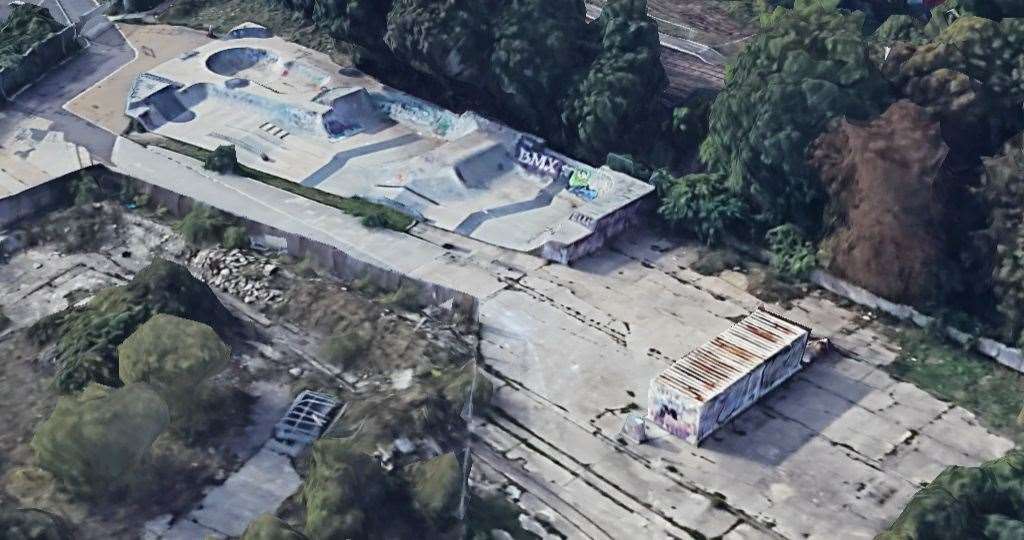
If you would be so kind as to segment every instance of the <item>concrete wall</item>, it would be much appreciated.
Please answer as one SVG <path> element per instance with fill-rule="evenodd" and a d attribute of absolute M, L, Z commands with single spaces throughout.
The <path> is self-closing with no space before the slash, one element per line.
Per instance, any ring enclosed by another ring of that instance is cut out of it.
<path fill-rule="evenodd" d="M 65 176 L 36 186 L 11 196 L 0 199 L 0 230 L 15 224 L 21 220 L 43 214 L 49 211 L 64 207 L 70 204 L 69 186 L 72 179 L 78 177 L 78 171 Z"/>
<path fill-rule="evenodd" d="M 453 319 L 475 322 L 478 302 L 473 296 L 453 289 L 401 274 L 388 268 L 383 268 L 356 258 L 333 246 L 298 235 L 286 232 L 236 215 L 251 236 L 268 236 L 282 239 L 289 255 L 299 258 L 309 258 L 316 266 L 345 281 L 364 280 L 385 291 L 395 291 L 402 288 L 411 293 L 411 298 L 423 306 L 437 306 L 450 303 L 452 310 L 450 314 Z M 193 199 L 141 180 L 120 175 L 104 169 L 96 175 L 105 189 L 116 190 L 123 183 L 132 184 L 137 192 L 148 194 L 153 202 L 166 207 L 171 215 L 182 217 L 189 212 L 196 203 Z"/>
<path fill-rule="evenodd" d="M 450 303 L 452 310 L 448 315 L 454 320 L 475 323 L 478 301 L 471 295 L 433 283 L 403 275 L 395 271 L 368 263 L 350 255 L 335 247 L 250 220 L 235 215 L 244 225 L 251 236 L 263 235 L 281 239 L 289 255 L 299 258 L 309 258 L 320 268 L 345 281 L 364 280 L 385 291 L 395 291 L 402 288 L 410 292 L 412 299 L 423 306 L 437 306 Z M 0 229 L 16 225 L 19 221 L 71 206 L 73 201 L 69 194 L 70 183 L 79 176 L 76 172 L 40 185 L 12 196 L 0 199 Z M 137 193 L 147 193 L 153 202 L 166 207 L 171 215 L 181 217 L 188 213 L 196 203 L 193 199 L 143 181 L 114 173 L 103 167 L 97 166 L 88 170 L 107 192 L 118 192 L 124 184 L 131 184 Z"/>
<path fill-rule="evenodd" d="M 36 80 L 48 70 L 56 66 L 73 52 L 81 48 L 77 40 L 75 27 L 67 27 L 57 33 L 53 34 L 35 45 L 23 54 L 21 59 L 13 65 L 0 70 L 0 100 L 8 99 L 24 86 Z"/>

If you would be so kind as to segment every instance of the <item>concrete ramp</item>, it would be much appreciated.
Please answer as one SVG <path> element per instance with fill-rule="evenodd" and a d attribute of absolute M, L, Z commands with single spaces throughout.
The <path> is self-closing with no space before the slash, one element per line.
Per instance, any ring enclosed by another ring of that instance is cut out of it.
<path fill-rule="evenodd" d="M 500 177 L 508 174 L 514 167 L 511 155 L 506 148 L 498 144 L 493 144 L 477 151 L 468 156 L 458 159 L 454 165 L 455 174 L 468 189 L 487 189 Z"/>
<path fill-rule="evenodd" d="M 331 100 L 330 104 L 331 110 L 323 115 L 323 125 L 329 136 L 334 137 L 348 136 L 379 126 L 385 122 L 386 118 L 376 109 L 365 88 L 357 88 Z"/>

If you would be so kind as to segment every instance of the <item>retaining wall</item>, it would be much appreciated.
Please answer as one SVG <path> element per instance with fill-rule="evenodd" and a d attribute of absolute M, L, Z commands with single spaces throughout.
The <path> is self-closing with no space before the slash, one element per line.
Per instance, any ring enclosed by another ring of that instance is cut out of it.
<path fill-rule="evenodd" d="M 291 233 L 236 215 L 251 236 L 275 237 L 285 246 L 288 254 L 298 258 L 309 258 L 316 266 L 345 281 L 365 280 L 384 291 L 394 291 L 404 288 L 411 293 L 411 299 L 424 306 L 451 305 L 450 318 L 475 323 L 478 304 L 477 299 L 466 293 L 423 280 L 404 275 L 394 270 L 361 260 L 333 246 L 297 234 Z M 0 199 L 0 229 L 16 225 L 19 221 L 71 206 L 73 202 L 70 193 L 70 182 L 79 175 L 75 172 L 6 198 Z M 138 193 L 147 193 L 152 201 L 167 208 L 171 215 L 182 218 L 198 202 L 191 198 L 138 179 L 115 173 L 101 166 L 95 166 L 88 170 L 107 192 L 118 192 L 123 185 L 129 184 Z"/>
<path fill-rule="evenodd" d="M 69 26 L 36 44 L 23 54 L 20 60 L 13 65 L 0 70 L 0 100 L 8 99 L 23 87 L 37 79 L 50 69 L 57 65 L 71 54 L 81 48 L 77 39 L 76 28 Z"/>
<path fill-rule="evenodd" d="M 411 293 L 411 298 L 422 306 L 437 306 L 450 303 L 452 308 L 450 315 L 463 321 L 476 321 L 477 299 L 467 293 L 401 274 L 395 270 L 364 261 L 345 252 L 337 247 L 232 214 L 242 222 L 250 236 L 276 237 L 285 245 L 288 254 L 297 258 L 309 258 L 318 267 L 344 281 L 365 280 L 384 291 L 394 291 L 404 288 Z M 174 217 L 184 217 L 198 201 L 173 191 L 103 169 L 103 173 L 97 176 L 105 188 L 113 190 L 121 184 L 131 184 L 137 192 L 147 194 L 154 203 L 164 206 Z"/>

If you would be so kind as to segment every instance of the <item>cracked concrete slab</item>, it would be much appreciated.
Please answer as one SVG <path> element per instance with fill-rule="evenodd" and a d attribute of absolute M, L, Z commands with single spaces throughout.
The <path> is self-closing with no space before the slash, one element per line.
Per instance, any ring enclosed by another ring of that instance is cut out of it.
<path fill-rule="evenodd" d="M 968 414 L 894 379 L 881 369 L 899 351 L 880 321 L 832 303 L 826 295 L 817 294 L 795 301 L 786 315 L 837 341 L 843 354 L 815 364 L 744 413 L 698 448 L 655 432 L 651 444 L 636 445 L 618 440 L 618 428 L 626 413 L 617 411 L 632 400 L 644 406 L 650 379 L 671 361 L 723 330 L 760 302 L 730 282 L 690 271 L 697 247 L 642 231 L 625 235 L 604 251 L 567 266 L 554 267 L 511 255 L 446 232 L 417 227 L 412 235 L 359 228 L 355 219 L 314 203 L 291 198 L 245 179 L 212 175 L 189 166 L 174 177 L 192 180 L 170 182 L 166 168 L 182 164 L 133 147 L 127 172 L 287 231 L 309 236 L 399 271 L 472 293 L 480 300 L 481 352 L 488 373 L 500 387 L 497 413 L 476 431 L 475 451 L 498 473 L 522 489 L 532 511 L 553 513 L 570 528 L 559 532 L 569 538 L 743 536 L 770 538 L 871 538 L 897 515 L 919 486 L 947 464 L 973 465 L 1003 453 L 1012 443 L 985 430 Z"/>

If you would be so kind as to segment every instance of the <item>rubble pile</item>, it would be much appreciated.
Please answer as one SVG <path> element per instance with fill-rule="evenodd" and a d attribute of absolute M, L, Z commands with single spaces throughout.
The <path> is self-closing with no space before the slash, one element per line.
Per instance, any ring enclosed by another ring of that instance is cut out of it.
<path fill-rule="evenodd" d="M 283 292 L 270 286 L 270 279 L 278 270 L 278 265 L 269 259 L 234 249 L 228 250 L 219 248 L 199 251 L 191 261 L 191 266 L 199 272 L 202 279 L 210 285 L 240 298 L 247 304 L 257 304 L 277 303 L 283 300 Z"/>

